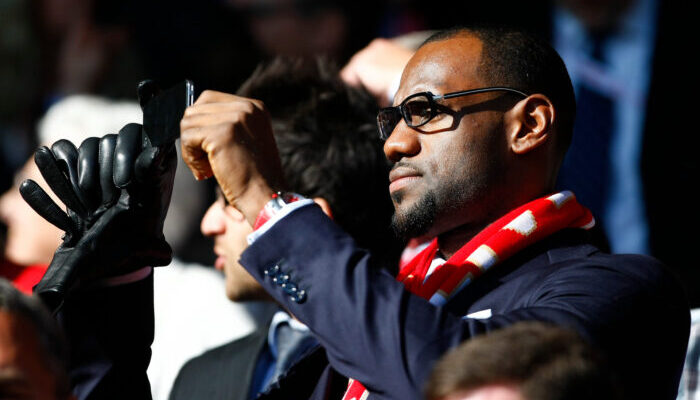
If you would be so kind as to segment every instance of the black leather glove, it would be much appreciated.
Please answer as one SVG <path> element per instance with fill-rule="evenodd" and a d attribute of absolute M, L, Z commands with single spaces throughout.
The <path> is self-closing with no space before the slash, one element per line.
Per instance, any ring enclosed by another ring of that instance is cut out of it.
<path fill-rule="evenodd" d="M 171 261 L 172 252 L 163 235 L 163 224 L 170 202 L 177 161 L 174 143 L 161 147 L 152 147 L 139 124 L 129 124 L 122 128 L 118 135 L 111 134 L 100 138 L 89 138 L 77 149 L 70 142 L 63 140 L 56 142 L 51 149 L 40 147 L 35 154 L 35 161 L 42 175 L 52 190 L 67 207 L 67 213 L 63 212 L 34 181 L 28 180 L 22 183 L 20 191 L 26 202 L 45 219 L 65 231 L 62 244 L 58 248 L 46 273 L 34 290 L 53 311 L 57 310 L 70 290 L 102 278 L 122 275 L 146 266 L 166 265 Z"/>

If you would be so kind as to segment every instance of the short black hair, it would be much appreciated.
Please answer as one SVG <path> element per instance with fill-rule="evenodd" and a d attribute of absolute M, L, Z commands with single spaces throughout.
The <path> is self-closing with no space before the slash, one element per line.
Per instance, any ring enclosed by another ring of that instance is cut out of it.
<path fill-rule="evenodd" d="M 340 78 L 338 68 L 322 57 L 309 60 L 280 58 L 259 67 L 238 91 L 238 95 L 262 100 L 271 116 L 273 129 L 285 175 L 286 189 L 303 195 L 308 198 L 321 197 L 327 200 L 332 210 L 334 221 L 353 237 L 359 245 L 370 250 L 376 255 L 394 260 L 400 247 L 391 230 L 390 223 L 393 209 L 388 190 L 388 174 L 390 166 L 383 153 L 383 143 L 379 138 L 376 122 L 378 106 L 373 98 L 366 90 L 348 86 Z"/>
<path fill-rule="evenodd" d="M 489 85 L 513 87 L 529 94 L 540 93 L 548 97 L 554 106 L 558 117 L 554 123 L 557 134 L 557 144 L 563 156 L 571 141 L 576 111 L 576 104 L 573 86 L 564 62 L 556 51 L 542 38 L 532 33 L 514 28 L 489 25 L 474 25 L 450 28 L 433 34 L 423 44 L 445 40 L 464 35 L 470 35 L 479 39 L 483 44 L 481 63 L 478 70 L 482 78 L 489 82 Z"/>
<path fill-rule="evenodd" d="M 589 399 L 616 400 L 622 398 L 621 388 L 602 355 L 574 331 L 543 322 L 528 321 L 519 323 L 469 340 L 445 355 L 435 366 L 424 390 L 426 400 L 436 400 L 452 394 L 472 391 L 492 384 L 505 384 L 518 389 L 526 400 L 579 400 Z"/>

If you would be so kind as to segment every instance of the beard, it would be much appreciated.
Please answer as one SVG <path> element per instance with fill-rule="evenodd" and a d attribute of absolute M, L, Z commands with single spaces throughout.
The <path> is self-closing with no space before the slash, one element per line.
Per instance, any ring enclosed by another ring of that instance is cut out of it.
<path fill-rule="evenodd" d="M 421 197 L 413 206 L 404 212 L 399 212 L 397 209 L 392 218 L 392 228 L 397 236 L 405 240 L 421 236 L 427 232 L 434 224 L 437 211 L 437 202 L 434 192 L 428 192 L 425 196 Z M 397 205 L 401 203 L 402 195 L 398 193 L 392 196 Z"/>
<path fill-rule="evenodd" d="M 482 209 L 478 204 L 477 199 L 485 197 L 483 193 L 488 193 L 488 180 L 480 177 L 461 176 L 456 173 L 443 180 L 444 184 L 431 190 L 426 191 L 415 203 L 404 210 L 400 210 L 399 206 L 403 200 L 403 195 L 401 191 L 392 193 L 392 199 L 397 207 L 392 219 L 392 227 L 397 236 L 406 240 L 414 238 L 431 238 L 440 233 L 433 231 L 436 221 L 454 220 L 459 215 L 465 215 L 465 210 L 470 210 L 470 213 L 480 214 Z"/>

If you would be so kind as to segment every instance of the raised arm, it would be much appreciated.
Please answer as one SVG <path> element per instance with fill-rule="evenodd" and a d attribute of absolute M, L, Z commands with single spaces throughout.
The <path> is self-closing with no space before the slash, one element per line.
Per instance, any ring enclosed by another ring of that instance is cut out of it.
<path fill-rule="evenodd" d="M 643 391 L 655 398 L 674 398 L 688 333 L 688 310 L 677 284 L 655 260 L 639 256 L 613 257 L 599 253 L 593 246 L 578 246 L 575 251 L 564 245 L 534 256 L 530 253 L 520 268 L 486 274 L 483 281 L 465 290 L 467 296 L 440 308 L 410 293 L 393 277 L 372 267 L 373 259 L 314 206 L 307 206 L 290 214 L 278 222 L 243 253 L 241 263 L 275 299 L 310 328 L 326 350 L 331 365 L 342 374 L 361 381 L 376 399 L 397 399 L 420 398 L 422 386 L 434 363 L 448 350 L 477 335 L 522 321 L 543 321 L 574 329 L 603 350 L 625 381 L 646 377 Z M 469 314 L 489 310 L 485 319 L 468 318 Z M 302 299 L 289 293 L 292 288 L 305 293 Z M 476 294 L 485 287 L 489 287 L 489 295 Z M 653 340 L 664 346 L 648 346 Z M 559 260 L 557 264 L 549 264 L 551 259 Z"/>
<path fill-rule="evenodd" d="M 22 196 L 39 214 L 65 231 L 64 240 L 57 250 L 45 276 L 34 290 L 54 312 L 64 328 L 71 346 L 70 374 L 74 392 L 80 398 L 150 398 L 150 387 L 146 375 L 153 333 L 152 266 L 169 264 L 172 252 L 163 235 L 163 223 L 170 201 L 176 162 L 175 145 L 158 148 L 151 146 L 139 124 L 128 124 L 116 135 L 88 139 L 78 148 L 66 141 L 58 141 L 51 148 L 41 147 L 34 158 L 48 184 L 68 209 L 66 214 L 32 181 L 25 181 L 21 187 Z"/>

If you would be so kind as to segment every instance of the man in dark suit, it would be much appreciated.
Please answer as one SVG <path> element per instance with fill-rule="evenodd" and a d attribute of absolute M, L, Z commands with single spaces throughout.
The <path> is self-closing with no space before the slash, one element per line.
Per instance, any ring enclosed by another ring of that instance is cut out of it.
<path fill-rule="evenodd" d="M 694 153 L 699 139 L 687 129 L 687 119 L 678 116 L 691 115 L 691 91 L 682 90 L 694 64 L 687 62 L 685 53 L 677 50 L 677 44 L 686 40 L 690 14 L 681 3 L 652 0 L 612 0 L 608 1 L 562 0 L 554 2 L 503 2 L 450 4 L 451 13 L 446 26 L 481 21 L 503 22 L 529 29 L 547 38 L 563 57 L 577 91 L 578 107 L 573 143 L 559 175 L 560 187 L 572 191 L 597 217 L 600 240 L 615 253 L 633 253 L 648 254 L 662 261 L 679 276 L 691 306 L 700 308 L 700 271 L 688 249 L 694 246 L 694 228 L 700 220 L 700 214 L 691 202 L 679 201 L 671 192 L 699 179 L 700 169 Z M 377 39 L 355 55 L 343 71 L 344 79 L 353 84 L 362 83 L 383 102 L 391 101 L 396 89 L 393 84 L 415 48 L 404 48 L 405 41 Z M 439 23 L 446 23 L 443 7 L 433 7 L 439 14 Z"/>
<path fill-rule="evenodd" d="M 291 371 L 268 396 L 326 398 L 338 385 L 338 373 L 351 378 L 346 398 L 364 396 L 367 389 L 371 398 L 416 398 L 433 362 L 450 348 L 478 334 L 523 320 L 540 320 L 574 328 L 606 353 L 630 397 L 674 398 L 688 334 L 688 309 L 678 285 L 658 262 L 644 256 L 609 256 L 588 243 L 586 229 L 592 225 L 590 214 L 570 193 L 551 193 L 572 132 L 575 109 L 572 86 L 560 57 L 545 43 L 518 32 L 483 28 L 444 32 L 430 38 L 407 63 L 393 107 L 380 112 L 378 121 L 386 142 L 383 151 L 394 164 L 389 187 L 396 211 L 393 225 L 408 237 L 433 236 L 438 239 L 397 280 L 370 267 L 377 262 L 314 208 L 277 194 L 282 174 L 271 138 L 271 129 L 261 102 L 215 92 L 204 92 L 182 121 L 183 156 L 197 178 L 215 176 L 228 202 L 236 207 L 255 230 L 240 262 L 269 294 L 309 327 L 324 348 L 331 367 L 305 385 Z"/>
<path fill-rule="evenodd" d="M 306 197 L 311 198 L 364 248 L 396 265 L 399 246 L 388 228 L 392 212 L 391 201 L 385 189 L 388 178 L 389 166 L 384 157 L 375 130 L 376 105 L 368 92 L 345 85 L 340 79 L 336 69 L 321 60 L 308 64 L 282 59 L 277 59 L 258 69 L 241 87 L 239 95 L 264 100 L 273 118 L 274 133 L 284 171 L 287 188 Z M 318 343 L 308 329 L 280 310 L 263 328 L 249 335 L 206 352 L 185 364 L 178 375 L 170 395 L 170 399 L 252 399 L 276 381 L 294 361 Z M 204 234 L 214 238 L 214 249 L 218 257 L 215 266 L 223 271 L 226 278 L 226 294 L 231 301 L 272 300 L 259 283 L 252 278 L 237 261 L 248 244 L 245 237 L 253 230 L 240 212 L 225 201 L 220 192 L 217 201 L 212 204 L 202 220 L 201 227 Z M 374 201 L 362 201 L 367 197 Z"/>

